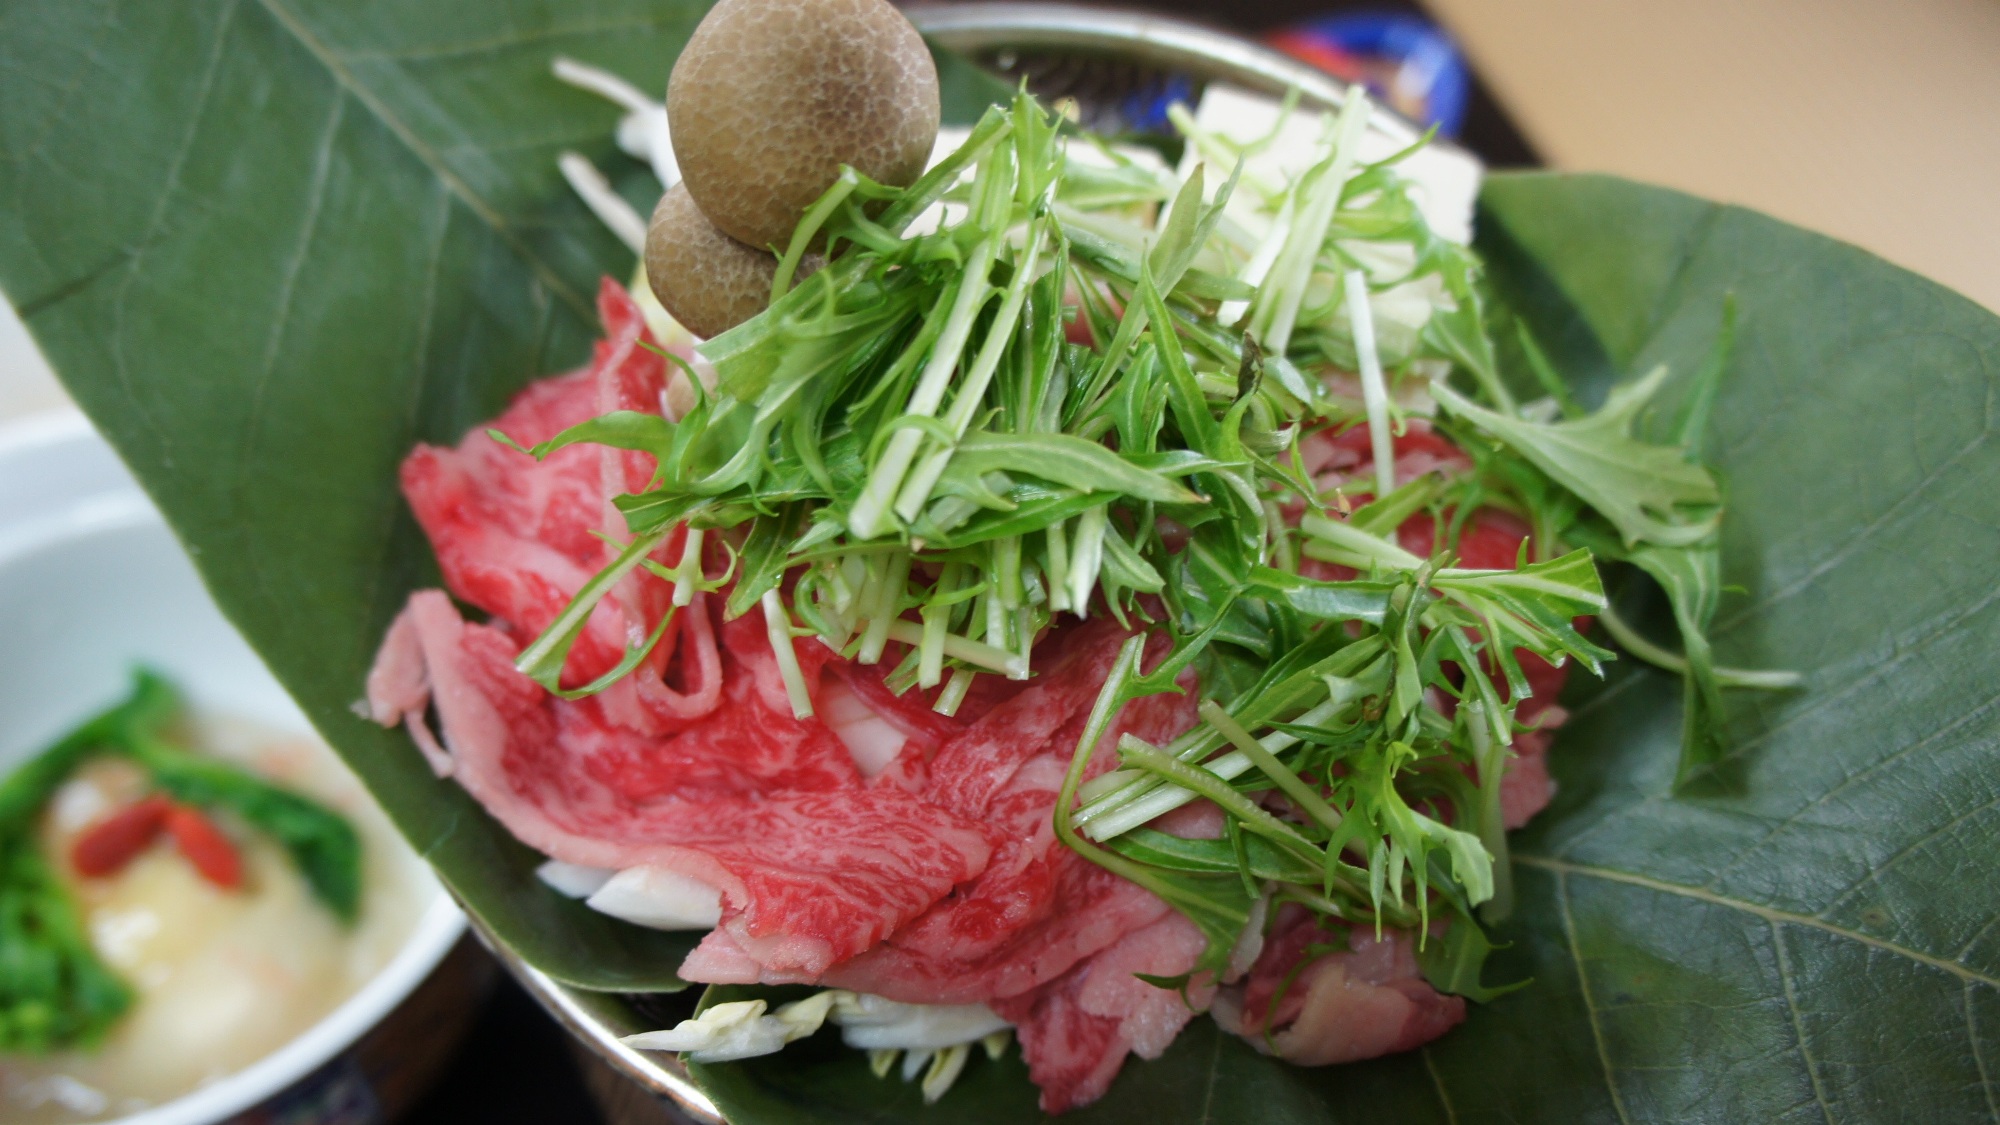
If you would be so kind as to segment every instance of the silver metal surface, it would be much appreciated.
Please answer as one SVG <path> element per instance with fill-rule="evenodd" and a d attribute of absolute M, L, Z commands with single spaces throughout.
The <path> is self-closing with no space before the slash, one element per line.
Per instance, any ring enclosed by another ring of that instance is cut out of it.
<path fill-rule="evenodd" d="M 1295 87 L 1305 101 L 1336 108 L 1346 99 L 1346 85 L 1298 61 L 1229 34 L 1186 22 L 1149 14 L 1044 3 L 992 2 L 913 7 L 906 12 L 919 29 L 943 46 L 1007 73 L 1008 55 L 1073 56 L 1086 66 L 1092 59 L 1136 65 L 1146 75 L 1179 76 L 1199 86 L 1217 80 L 1279 98 Z M 636 1051 L 620 1042 L 622 1036 L 655 1029 L 619 995 L 578 989 L 554 980 L 497 945 L 475 917 L 473 928 L 506 968 L 554 1018 L 609 1065 L 644 1088 L 685 1119 L 705 1125 L 724 1125 L 721 1115 L 674 1055 Z M 1371 127 L 1405 144 L 1418 139 L 1419 129 L 1381 109 L 1371 116 Z"/>
<path fill-rule="evenodd" d="M 561 983 L 534 968 L 495 940 L 475 915 L 468 914 L 468 919 L 479 940 L 550 1016 L 612 1068 L 654 1095 L 676 1118 L 701 1125 L 726 1125 L 716 1107 L 692 1080 L 676 1055 L 637 1051 L 621 1042 L 623 1036 L 658 1029 L 643 1020 L 619 994 L 577 988 Z"/>
<path fill-rule="evenodd" d="M 1346 101 L 1346 84 L 1300 61 L 1237 36 L 1202 25 L 1150 13 L 1086 7 L 1058 3 L 988 2 L 915 6 L 905 11 L 915 25 L 938 44 L 976 59 L 1004 52 L 1051 50 L 1080 55 L 1097 55 L 1137 62 L 1202 81 L 1222 81 L 1277 98 L 1296 88 L 1304 101 L 1337 108 Z M 1370 117 L 1372 128 L 1405 144 L 1414 142 L 1423 131 L 1378 103 Z M 1455 149 L 1449 142 L 1433 141 L 1434 148 Z"/>

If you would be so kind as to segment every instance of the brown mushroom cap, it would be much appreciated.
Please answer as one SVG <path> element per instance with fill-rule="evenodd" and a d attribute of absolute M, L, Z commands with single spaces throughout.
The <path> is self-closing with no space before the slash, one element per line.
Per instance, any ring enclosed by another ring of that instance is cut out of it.
<path fill-rule="evenodd" d="M 662 197 L 649 222 L 645 252 L 646 278 L 664 309 L 697 336 L 712 337 L 756 315 L 768 305 L 771 284 L 779 260 L 773 255 L 729 238 L 702 214 L 683 185 L 677 185 Z"/>
<path fill-rule="evenodd" d="M 844 163 L 880 182 L 906 187 L 922 173 L 937 135 L 940 109 L 937 72 L 928 48 L 910 22 L 885 0 L 721 0 L 698 26 L 673 69 L 666 97 L 674 152 L 686 185 L 703 212 L 722 230 L 750 246 L 785 248 L 805 209 L 834 184 Z"/>
<path fill-rule="evenodd" d="M 677 185 L 661 198 L 649 222 L 645 251 L 645 266 L 648 282 L 664 309 L 696 336 L 713 337 L 749 319 L 768 307 L 771 287 L 778 263 L 777 256 L 733 240 L 705 217 L 683 185 Z M 823 262 L 818 254 L 805 255 L 794 281 L 810 276 Z"/>

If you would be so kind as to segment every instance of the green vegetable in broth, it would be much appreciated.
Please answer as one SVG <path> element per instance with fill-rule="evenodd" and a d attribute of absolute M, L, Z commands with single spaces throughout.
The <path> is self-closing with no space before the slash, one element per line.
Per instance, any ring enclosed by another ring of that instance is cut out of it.
<path fill-rule="evenodd" d="M 360 842 L 351 824 L 330 809 L 225 763 L 194 755 L 172 743 L 170 731 L 183 714 L 184 703 L 170 683 L 150 670 L 138 669 L 128 698 L 85 722 L 0 782 L 0 1051 L 39 1052 L 92 1045 L 129 1009 L 133 993 L 99 958 L 83 928 L 77 908 L 41 852 L 34 831 L 44 804 L 81 764 L 95 755 L 125 756 L 146 772 L 153 784 L 184 804 L 227 809 L 284 846 L 317 899 L 342 921 L 353 922 L 359 909 L 361 886 Z"/>
<path fill-rule="evenodd" d="M 38 1053 L 66 1047 L 87 1047 L 97 1041 L 130 1007 L 133 992 L 100 960 L 83 928 L 75 905 L 29 834 L 17 830 L 0 833 L 0 1052 Z"/>

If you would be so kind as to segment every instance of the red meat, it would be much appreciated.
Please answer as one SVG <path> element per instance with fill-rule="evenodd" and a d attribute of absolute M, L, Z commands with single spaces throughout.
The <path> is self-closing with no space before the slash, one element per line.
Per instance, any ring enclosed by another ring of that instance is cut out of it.
<path fill-rule="evenodd" d="M 832 972 L 828 983 L 915 1003 L 965 1003 L 1018 994 L 1049 980 L 1128 933 L 1159 919 L 1169 909 L 1157 897 L 1078 856 L 1054 838 L 1051 811 L 1093 701 L 1125 636 L 1102 622 L 1078 627 L 1068 642 L 1068 659 L 938 752 L 926 798 L 983 824 L 993 833 L 995 851 L 986 871 L 877 948 Z M 1115 761 L 1109 749 L 1124 732 L 1162 744 L 1194 724 L 1196 699 L 1192 692 L 1151 696 L 1128 705 L 1111 727 L 1091 766 L 1092 777 Z"/>
<path fill-rule="evenodd" d="M 1158 1058 L 1191 1018 L 1206 1006 L 1212 987 L 1191 986 L 1187 994 L 1155 986 L 1137 975 L 1174 978 L 1190 972 L 1207 944 L 1198 927 L 1179 914 L 1169 913 L 1134 931 L 1051 982 L 1024 995 L 993 1003 L 994 1011 L 1014 1024 L 1031 1077 L 1041 1090 L 1040 1105 L 1045 1112 L 1058 1113 L 1092 1102 L 1105 1093 L 1128 1053 L 1147 1059 Z"/>
<path fill-rule="evenodd" d="M 489 437 L 484 426 L 450 449 L 419 445 L 402 466 L 402 487 L 436 554 L 447 584 L 455 595 L 490 614 L 524 642 L 548 626 L 580 588 L 619 552 L 603 535 L 620 536 L 625 526 L 610 499 L 645 487 L 654 466 L 648 455 L 581 444 L 557 451 L 539 464 Z M 607 332 L 588 368 L 529 386 L 490 427 L 527 446 L 614 409 L 660 412 L 665 360 L 638 345 L 646 338 L 643 322 L 627 291 L 606 280 L 598 297 Z M 705 615 L 683 611 L 640 670 L 593 700 L 615 722 L 646 733 L 664 733 L 713 711 L 720 699 L 720 667 Z M 651 574 L 634 573 L 597 607 L 571 652 L 564 683 L 574 686 L 595 678 L 616 664 L 633 638 L 647 636 L 670 606 L 671 584 Z M 677 535 L 654 555 L 662 563 L 678 562 L 681 546 Z"/>
<path fill-rule="evenodd" d="M 1261 1049 L 1302 1065 L 1321 1065 L 1360 1060 L 1411 1049 L 1438 1037 L 1465 1018 L 1465 999 L 1440 994 L 1423 979 L 1417 965 L 1412 937 L 1399 931 L 1387 931 L 1379 940 L 1363 927 L 1344 934 L 1322 927 L 1319 919 L 1301 907 L 1287 903 L 1244 981 L 1223 990 L 1213 1005 L 1218 1022 Z"/>
<path fill-rule="evenodd" d="M 657 867 L 718 888 L 723 918 L 713 940 L 774 973 L 811 977 L 875 944 L 985 866 L 990 848 L 979 826 L 890 786 L 865 787 L 840 742 L 821 725 L 771 708 L 756 689 L 757 677 L 732 651 L 725 670 L 729 698 L 711 719 L 654 743 L 606 723 L 589 709 L 551 697 L 511 666 L 519 646 L 498 629 L 463 622 L 441 591 L 416 593 L 405 613 L 421 648 L 454 777 L 519 839 L 555 859 L 598 868 Z M 699 949 L 688 964 L 706 964 Z"/>
<path fill-rule="evenodd" d="M 874 732 L 878 754 L 865 777 L 840 733 L 820 718 L 795 719 L 759 611 L 725 624 L 713 594 L 684 607 L 636 674 L 588 700 L 561 700 L 514 669 L 516 655 L 614 555 L 625 525 L 610 499 L 645 486 L 654 468 L 647 455 L 577 445 L 537 463 L 478 430 L 454 448 L 419 446 L 405 463 L 401 482 L 453 594 L 491 617 L 469 624 L 442 590 L 418 592 L 388 632 L 367 688 L 376 721 L 404 724 L 440 774 L 449 773 L 522 842 L 565 862 L 599 868 L 660 867 L 718 890 L 722 921 L 679 970 L 698 982 L 822 982 L 917 1003 L 988 1003 L 1018 1026 L 1025 1056 L 1051 1113 L 1086 1103 L 1103 1093 L 1129 1053 L 1155 1058 L 1213 994 L 1224 1023 L 1302 1062 L 1340 1061 L 1418 1045 L 1463 1018 L 1463 1000 L 1437 995 L 1417 974 L 1406 935 L 1332 937 L 1303 912 L 1282 916 L 1246 976 L 1220 992 L 1200 981 L 1184 995 L 1137 979 L 1188 973 L 1205 946 L 1199 931 L 1149 892 L 1084 860 L 1055 839 L 1050 813 L 1090 709 L 1126 633 L 1102 620 L 1059 626 L 1035 650 L 1036 678 L 1025 685 L 982 676 L 956 718 L 938 715 L 922 693 L 893 694 L 880 666 L 855 667 L 813 640 L 794 646 L 810 690 L 838 682 L 841 713 Z M 613 409 L 660 411 L 664 369 L 626 292 L 607 281 L 599 298 L 608 333 L 588 368 L 530 386 L 492 425 L 526 445 Z M 605 672 L 671 611 L 671 583 L 639 571 L 602 601 L 571 653 L 562 682 L 580 684 Z M 1163 744 L 1194 723 L 1192 677 L 1182 692 L 1132 702 L 1094 753 L 1090 775 L 1110 769 L 1121 732 Z M 1510 827 L 1547 803 L 1546 732 L 1521 736 L 1501 796 Z M 1527 529 L 1510 516 L 1478 512 L 1457 545 L 1463 566 L 1511 568 Z M 1327 484 L 1367 474 L 1363 431 L 1307 441 L 1304 468 Z M 1418 421 L 1397 442 L 1399 478 L 1467 465 L 1463 455 Z M 1563 671 L 1524 659 L 1536 695 L 1520 711 L 1530 725 L 1554 726 Z M 1220 812 L 1201 801 L 1155 824 L 1188 835 L 1215 835 Z M 1399 530 L 1405 548 L 1428 554 L 1435 531 L 1426 517 Z M 654 556 L 677 564 L 683 546 L 677 533 Z"/>

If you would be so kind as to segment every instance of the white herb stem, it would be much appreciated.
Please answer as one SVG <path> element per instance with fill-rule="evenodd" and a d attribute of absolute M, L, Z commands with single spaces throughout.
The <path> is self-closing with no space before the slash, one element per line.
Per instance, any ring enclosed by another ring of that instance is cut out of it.
<path fill-rule="evenodd" d="M 1289 238 L 1295 215 L 1295 200 L 1288 194 L 1268 233 L 1237 274 L 1238 279 L 1253 287 L 1262 287 Z M 1226 327 L 1235 327 L 1250 309 L 1252 302 L 1247 297 L 1224 301 L 1218 308 L 1217 322 Z"/>
<path fill-rule="evenodd" d="M 552 73 L 560 80 L 570 85 L 599 95 L 636 114 L 658 107 L 660 103 L 650 98 L 630 83 L 606 70 L 578 62 L 567 57 L 559 56 L 552 61 Z"/>
<path fill-rule="evenodd" d="M 1092 591 L 1096 586 L 1103 556 L 1103 543 L 1108 527 L 1108 505 L 1100 504 L 1087 509 L 1079 516 L 1070 555 L 1067 579 L 1067 598 L 1070 610 L 1080 617 L 1087 616 Z"/>
<path fill-rule="evenodd" d="M 996 234 L 981 241 L 973 252 L 962 275 L 948 319 L 908 405 L 907 414 L 934 417 L 969 339 L 978 311 L 992 291 L 988 279 L 994 261 L 999 238 Z M 892 435 L 849 516 L 849 529 L 857 539 L 870 539 L 887 531 L 890 505 L 895 499 L 925 434 L 907 426 Z"/>
<path fill-rule="evenodd" d="M 1015 273 L 981 347 L 960 384 L 946 421 L 954 437 L 962 437 L 979 411 L 989 385 L 1013 336 L 1030 287 L 1035 278 L 1047 229 L 1041 224 L 1034 224 L 1023 259 L 1016 263 Z M 908 477 L 896 505 L 897 514 L 906 522 L 915 521 L 950 460 L 954 449 L 945 446 L 930 453 Z"/>
<path fill-rule="evenodd" d="M 1070 608 L 1067 589 L 1069 567 L 1068 550 L 1063 521 L 1057 521 L 1046 529 L 1048 562 L 1046 570 L 1048 603 L 1051 612 L 1059 612 Z"/>
<path fill-rule="evenodd" d="M 1150 775 L 1139 777 L 1117 791 L 1098 798 L 1077 811 L 1073 820 L 1090 838 L 1101 841 L 1114 838 L 1196 798 L 1197 794 Z M 1201 766 L 1225 780 L 1233 779 L 1252 767 L 1252 761 L 1240 751 L 1232 751 Z M 1298 726 L 1315 726 L 1329 723 L 1351 700 L 1331 697 L 1292 721 Z M 1283 731 L 1274 731 L 1255 741 L 1268 753 L 1276 754 L 1298 743 L 1298 737 Z M 1174 757 L 1187 762 L 1213 748 L 1219 736 L 1191 739 Z"/>
<path fill-rule="evenodd" d="M 943 653 L 948 657 L 1014 678 L 1025 678 L 1028 670 L 1028 661 L 1025 656 L 946 632 L 942 640 Z M 887 638 L 911 645 L 921 644 L 923 637 L 923 627 L 918 623 L 897 619 L 891 622 L 886 630 Z"/>
<path fill-rule="evenodd" d="M 889 557 L 882 569 L 871 575 L 875 583 L 873 600 L 865 606 L 868 619 L 857 661 L 864 664 L 878 663 L 900 613 L 902 597 L 910 568 L 911 554 L 906 551 L 898 551 Z"/>
<path fill-rule="evenodd" d="M 1355 86 L 1337 121 L 1332 155 L 1311 187 L 1306 204 L 1298 210 L 1298 220 L 1265 288 L 1271 292 L 1271 303 L 1260 318 L 1264 326 L 1259 342 L 1272 354 L 1285 354 L 1306 296 L 1312 274 L 1325 243 L 1345 187 L 1355 165 L 1360 141 L 1370 115 L 1370 103 L 1365 93 Z"/>
<path fill-rule="evenodd" d="M 814 714 L 812 700 L 793 644 L 788 613 L 783 604 L 777 588 L 764 592 L 761 600 L 768 636 L 793 713 L 799 719 L 810 718 Z"/>
<path fill-rule="evenodd" d="M 933 688 L 942 682 L 943 644 L 951 615 L 951 605 L 942 603 L 956 591 L 961 567 L 955 563 L 945 565 L 936 585 L 934 600 L 922 608 L 922 638 L 919 648 L 918 687 Z"/>
<path fill-rule="evenodd" d="M 682 556 L 676 568 L 676 578 L 671 603 L 680 608 L 690 605 L 697 590 L 697 584 L 702 575 L 701 562 L 705 533 L 703 529 L 689 527 L 687 531 Z"/>
<path fill-rule="evenodd" d="M 1359 374 L 1373 455 L 1376 483 L 1375 499 L 1387 497 L 1395 488 L 1395 457 L 1386 384 L 1377 349 L 1366 274 L 1357 268 L 1345 274 L 1345 297 L 1358 360 Z"/>

